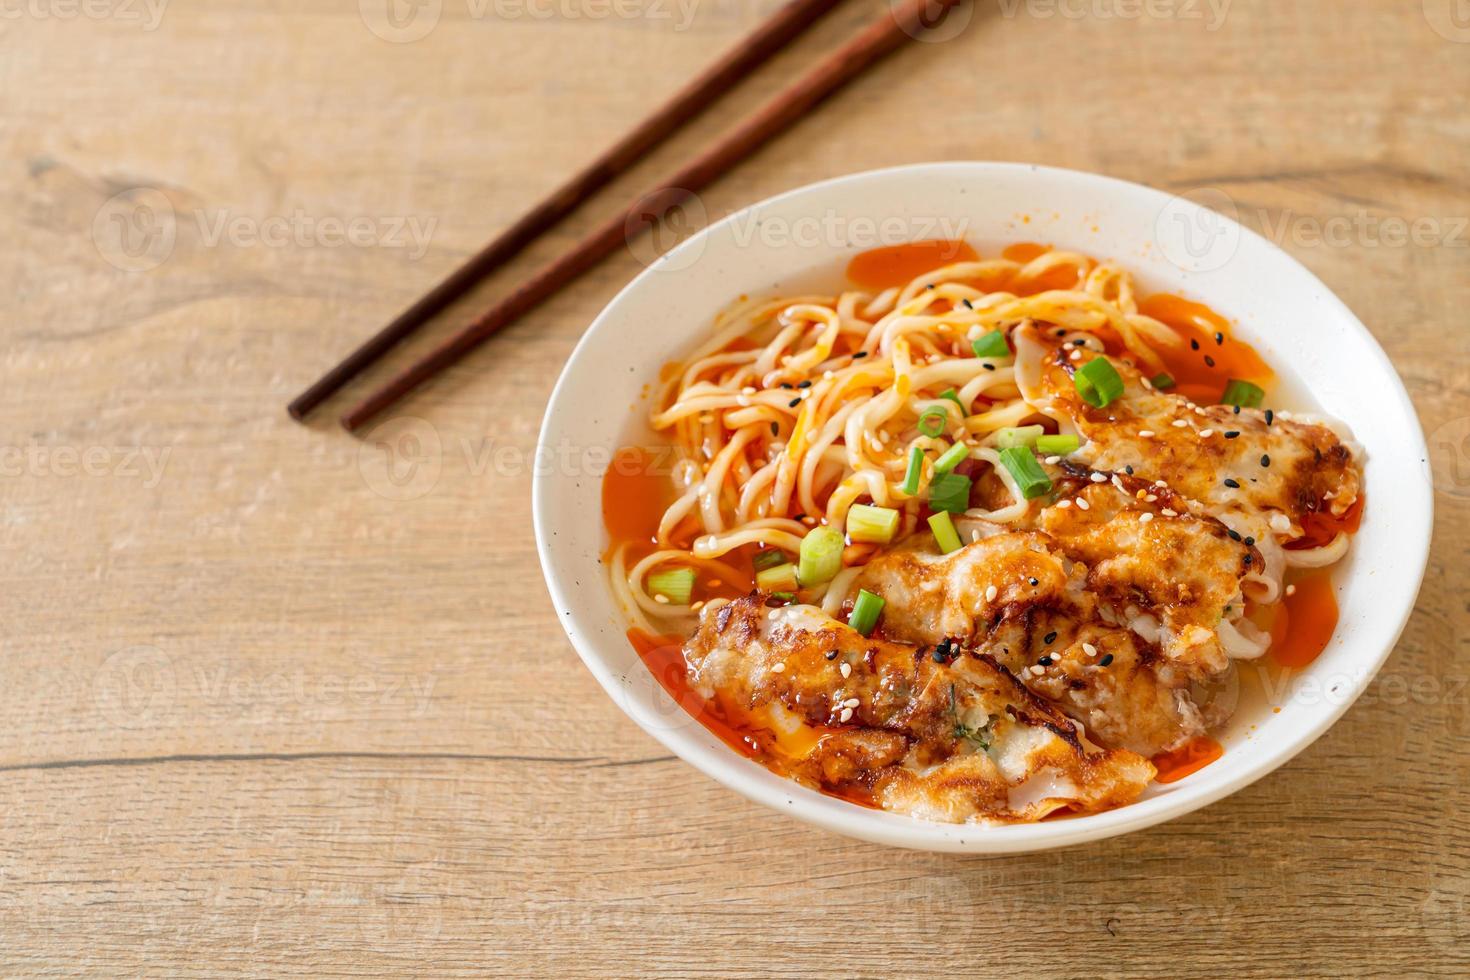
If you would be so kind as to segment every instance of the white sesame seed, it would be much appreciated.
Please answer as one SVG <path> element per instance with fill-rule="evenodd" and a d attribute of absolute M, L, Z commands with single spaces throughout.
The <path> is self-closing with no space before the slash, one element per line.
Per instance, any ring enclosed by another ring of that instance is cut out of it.
<path fill-rule="evenodd" d="M 991 584 L 993 585 L 988 586 L 985 593 L 985 598 L 987 602 L 995 602 L 999 592 L 997 585 Z"/>
<path fill-rule="evenodd" d="M 1154 486 L 1161 488 L 1167 488 L 1167 483 L 1161 479 L 1154 482 Z"/>
<path fill-rule="evenodd" d="M 1090 477 L 1091 481 L 1095 483 L 1102 483 L 1107 482 L 1108 478 L 1105 474 L 1098 472 L 1093 472 Z"/>
<path fill-rule="evenodd" d="M 1072 501 L 1068 499 L 1064 499 L 1057 502 L 1056 507 L 1060 509 L 1066 509 L 1072 507 Z"/>
<path fill-rule="evenodd" d="M 705 604 L 704 600 L 700 600 L 692 603 L 690 607 L 691 611 L 697 611 L 701 609 Z"/>
<path fill-rule="evenodd" d="M 977 529 L 973 529 L 971 532 L 971 537 L 972 543 L 980 542 L 981 538 L 980 531 Z"/>
<path fill-rule="evenodd" d="M 1069 354 L 1069 359 L 1073 361 L 1078 361 L 1081 357 L 1080 350 L 1075 349 Z"/>
<path fill-rule="evenodd" d="M 753 395 L 757 393 L 757 389 L 752 386 L 747 386 L 741 389 L 741 394 L 748 396 Z"/>
<path fill-rule="evenodd" d="M 1097 656 L 1098 651 L 1094 645 L 1088 642 L 1084 642 L 1082 646 L 1084 653 L 1091 658 Z"/>
<path fill-rule="evenodd" d="M 850 720 L 853 714 L 853 710 L 850 708 L 844 708 L 839 716 L 839 722 L 846 722 Z"/>
<path fill-rule="evenodd" d="M 1292 584 L 1286 587 L 1285 592 L 1286 596 L 1291 596 L 1295 594 L 1297 590 L 1296 585 Z"/>
<path fill-rule="evenodd" d="M 1214 435 L 1214 430 L 1208 428 L 1199 431 L 1198 435 L 1202 438 L 1208 438 Z"/>
<path fill-rule="evenodd" d="M 1150 438 L 1154 437 L 1155 433 L 1151 430 L 1140 430 L 1137 434 L 1142 438 Z"/>
<path fill-rule="evenodd" d="M 851 665 L 843 661 L 839 667 L 840 672 L 843 678 L 848 678 L 851 674 Z"/>
<path fill-rule="evenodd" d="M 982 334 L 981 328 L 978 324 L 971 327 L 967 333 L 967 339 L 972 340 L 977 340 Z"/>
<path fill-rule="evenodd" d="M 1193 406 L 1193 409 L 1196 415 L 1203 417 L 1207 414 L 1203 408 L 1197 406 Z"/>
<path fill-rule="evenodd" d="M 1174 517 L 1178 516 L 1177 512 L 1169 508 L 1161 508 L 1161 514 L 1167 517 Z"/>
<path fill-rule="evenodd" d="M 1045 458 L 1045 462 L 1049 465 L 1056 465 L 1061 461 L 1061 457 L 1058 455 L 1050 455 Z"/>
<path fill-rule="evenodd" d="M 1145 377 L 1141 377 L 1140 380 L 1142 384 L 1145 388 L 1152 391 L 1154 387 L 1149 379 Z"/>
<path fill-rule="evenodd" d="M 1084 498 L 1078 497 L 1075 502 L 1077 507 L 1082 510 L 1087 510 L 1091 507 Z"/>
<path fill-rule="evenodd" d="M 1140 516 L 1140 523 L 1146 523 L 1152 521 L 1154 516 L 1151 512 L 1143 512 Z"/>
<path fill-rule="evenodd" d="M 1147 502 L 1155 502 L 1159 499 L 1157 494 L 1145 494 L 1142 498 Z"/>
<path fill-rule="evenodd" d="M 835 376 L 834 372 L 830 370 L 825 370 L 822 376 L 824 380 L 832 380 Z"/>
<path fill-rule="evenodd" d="M 1172 422 L 1173 427 L 1180 428 L 1188 426 L 1188 421 L 1184 419 L 1177 419 Z"/>
<path fill-rule="evenodd" d="M 1270 523 L 1271 530 L 1281 533 L 1289 531 L 1291 527 L 1290 519 L 1283 514 L 1278 513 L 1271 516 Z"/>
<path fill-rule="evenodd" d="M 847 708 L 857 708 L 860 704 L 860 699 L 853 697 L 855 698 L 850 698 L 843 702 L 843 706 Z"/>
<path fill-rule="evenodd" d="M 786 668 L 786 665 L 783 661 L 772 666 L 771 671 L 778 674 L 784 672 Z"/>
<path fill-rule="evenodd" d="M 655 601 L 662 604 L 668 604 L 670 601 L 668 597 L 661 593 L 653 595 Z"/>

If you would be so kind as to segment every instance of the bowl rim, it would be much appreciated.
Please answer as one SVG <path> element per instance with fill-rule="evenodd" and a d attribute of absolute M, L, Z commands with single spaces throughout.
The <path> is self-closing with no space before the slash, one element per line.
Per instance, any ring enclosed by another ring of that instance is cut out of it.
<path fill-rule="evenodd" d="M 1297 737 L 1259 746 L 1240 772 L 1111 810 L 1058 821 L 1007 825 L 945 824 L 861 807 L 830 797 L 778 775 L 776 783 L 747 773 L 739 763 L 749 763 L 722 743 L 711 746 L 679 730 L 653 725 L 621 700 L 616 672 L 595 650 L 600 639 L 582 625 L 573 589 L 559 574 L 545 525 L 557 476 L 539 467 L 533 475 L 532 510 L 538 556 L 558 620 L 582 661 L 620 710 L 673 753 L 721 784 L 755 802 L 844 835 L 906 848 L 972 853 L 1018 853 L 1068 846 L 1143 829 L 1200 809 L 1259 780 L 1286 763 L 1321 737 L 1354 703 L 1393 652 L 1413 612 L 1427 565 L 1433 522 L 1433 490 L 1426 480 L 1417 484 L 1417 498 L 1397 501 L 1395 512 L 1420 515 L 1417 524 L 1395 529 L 1414 540 L 1413 582 L 1390 630 L 1380 649 L 1374 652 L 1351 696 L 1334 703 Z M 1234 219 L 1154 187 L 1091 172 L 1026 163 L 985 161 L 946 161 L 908 164 L 858 172 L 804 185 L 748 205 L 703 228 L 646 268 L 613 297 L 591 323 L 569 355 L 550 396 L 538 436 L 537 456 L 548 450 L 548 433 L 594 338 L 617 320 L 618 307 L 670 261 L 701 247 L 719 231 L 759 210 L 786 204 L 799 197 L 874 180 L 958 173 L 977 176 L 1027 173 L 1095 184 L 1100 193 L 1125 192 L 1220 221 L 1291 267 L 1319 290 L 1332 313 L 1365 341 L 1411 429 L 1404 434 L 1421 457 L 1428 459 L 1421 425 L 1401 378 L 1376 338 L 1326 284 L 1288 252 Z"/>

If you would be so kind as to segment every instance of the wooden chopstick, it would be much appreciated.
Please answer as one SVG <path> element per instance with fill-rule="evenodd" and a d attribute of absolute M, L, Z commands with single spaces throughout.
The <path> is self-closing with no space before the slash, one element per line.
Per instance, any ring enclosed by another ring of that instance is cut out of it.
<path fill-rule="evenodd" d="M 564 254 L 537 270 L 516 289 L 409 368 L 394 377 L 341 417 L 343 426 L 354 432 L 415 388 L 456 361 L 501 329 L 543 302 L 625 243 L 630 223 L 650 214 L 660 214 L 689 197 L 794 123 L 809 110 L 905 41 L 936 25 L 959 0 L 901 0 L 852 38 L 651 192 L 600 225 Z"/>
<path fill-rule="evenodd" d="M 704 110 L 724 92 L 785 47 L 839 0 L 791 0 L 599 157 L 549 195 L 454 272 L 292 401 L 287 412 L 298 422 L 385 353 L 507 261 Z"/>

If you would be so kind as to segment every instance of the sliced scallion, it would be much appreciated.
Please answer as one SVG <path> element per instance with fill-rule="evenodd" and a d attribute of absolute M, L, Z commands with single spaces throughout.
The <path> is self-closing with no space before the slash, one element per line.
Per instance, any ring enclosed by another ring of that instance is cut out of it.
<path fill-rule="evenodd" d="M 962 416 L 968 413 L 966 407 L 960 398 L 958 392 L 955 388 L 952 387 L 942 392 L 939 397 L 945 399 L 949 400 L 959 407 Z"/>
<path fill-rule="evenodd" d="M 1035 449 L 1039 453 L 1045 455 L 1066 455 L 1076 451 L 1080 446 L 1079 436 L 1073 435 L 1042 435 L 1036 439 Z"/>
<path fill-rule="evenodd" d="M 1000 331 L 993 331 L 973 341 L 971 345 L 976 357 L 1002 358 L 1010 356 L 1010 350 L 1007 344 L 1005 334 Z"/>
<path fill-rule="evenodd" d="M 948 554 L 960 549 L 962 544 L 950 513 L 942 511 L 929 516 L 928 522 L 941 553 Z"/>
<path fill-rule="evenodd" d="M 999 448 L 1029 447 L 1035 443 L 1037 439 L 1045 434 L 1045 429 L 1040 425 L 1031 425 L 1018 427 L 1008 427 L 998 430 L 996 434 L 996 443 Z"/>
<path fill-rule="evenodd" d="M 1104 407 L 1124 394 L 1124 382 L 1112 364 L 1104 357 L 1097 357 L 1076 370 L 1073 378 L 1076 389 L 1081 397 L 1090 405 L 1097 408 Z"/>
<path fill-rule="evenodd" d="M 931 438 L 938 437 L 944 433 L 948 425 L 949 416 L 946 409 L 936 406 L 932 406 L 923 411 L 919 417 L 917 427 L 920 433 Z"/>
<path fill-rule="evenodd" d="M 785 553 L 777 549 L 766 549 L 756 553 L 752 560 L 753 569 L 758 572 L 787 563 L 789 559 Z"/>
<path fill-rule="evenodd" d="M 1229 379 L 1220 403 L 1249 408 L 1259 407 L 1265 396 L 1264 389 L 1250 382 L 1236 379 Z"/>
<path fill-rule="evenodd" d="M 662 595 L 673 605 L 689 605 L 696 574 L 694 569 L 686 567 L 658 572 L 647 577 L 647 591 L 654 596 Z"/>
<path fill-rule="evenodd" d="M 1039 464 L 1031 450 L 1027 448 L 1012 448 L 999 451 L 1002 463 L 1015 480 L 1024 498 L 1030 500 L 1051 490 L 1051 481 Z"/>
<path fill-rule="evenodd" d="M 1155 389 L 1162 390 L 1167 390 L 1174 387 L 1176 383 L 1174 378 L 1167 373 L 1159 373 L 1149 380 Z"/>
<path fill-rule="evenodd" d="M 936 475 L 931 482 L 929 490 L 929 505 L 932 510 L 954 513 L 964 513 L 968 508 L 972 482 L 969 477 L 951 472 Z"/>
<path fill-rule="evenodd" d="M 906 495 L 913 496 L 917 495 L 922 475 L 924 454 L 920 447 L 914 446 L 911 450 L 904 480 L 900 487 L 901 491 Z"/>
<path fill-rule="evenodd" d="M 958 442 L 938 457 L 935 463 L 935 473 L 947 473 L 969 457 L 971 447 L 967 443 Z"/>
<path fill-rule="evenodd" d="M 790 561 L 777 566 L 759 571 L 756 575 L 756 584 L 759 589 L 766 592 L 789 591 L 794 590 L 798 587 L 796 566 Z"/>
<path fill-rule="evenodd" d="M 862 504 L 857 504 L 850 507 L 848 511 L 846 525 L 848 537 L 854 542 L 886 544 L 892 541 L 898 527 L 900 515 L 896 509 Z"/>
<path fill-rule="evenodd" d="M 875 627 L 886 602 L 879 596 L 866 590 L 860 590 L 854 605 L 848 621 L 850 627 L 864 636 L 869 635 Z"/>
<path fill-rule="evenodd" d="M 830 581 L 842 568 L 842 553 L 845 543 L 843 535 L 832 526 L 820 526 L 809 531 L 802 540 L 799 559 L 798 578 L 803 587 L 813 587 Z"/>

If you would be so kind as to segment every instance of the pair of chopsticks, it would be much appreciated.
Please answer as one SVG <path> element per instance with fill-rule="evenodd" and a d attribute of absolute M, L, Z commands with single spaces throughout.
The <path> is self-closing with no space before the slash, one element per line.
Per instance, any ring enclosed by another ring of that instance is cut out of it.
<path fill-rule="evenodd" d="M 631 229 L 651 215 L 664 214 L 798 121 L 806 112 L 907 40 L 938 24 L 959 0 L 891 0 L 891 8 L 651 191 L 589 233 L 564 254 L 535 271 L 513 291 L 407 369 L 393 377 L 341 417 L 343 426 L 354 432 L 423 383 L 477 347 L 497 331 L 529 312 L 624 244 Z M 837 2 L 833 0 L 792 0 L 604 154 L 533 209 L 294 400 L 287 411 L 299 421 L 410 334 L 465 293 L 711 104 L 723 91 L 777 53 Z"/>

